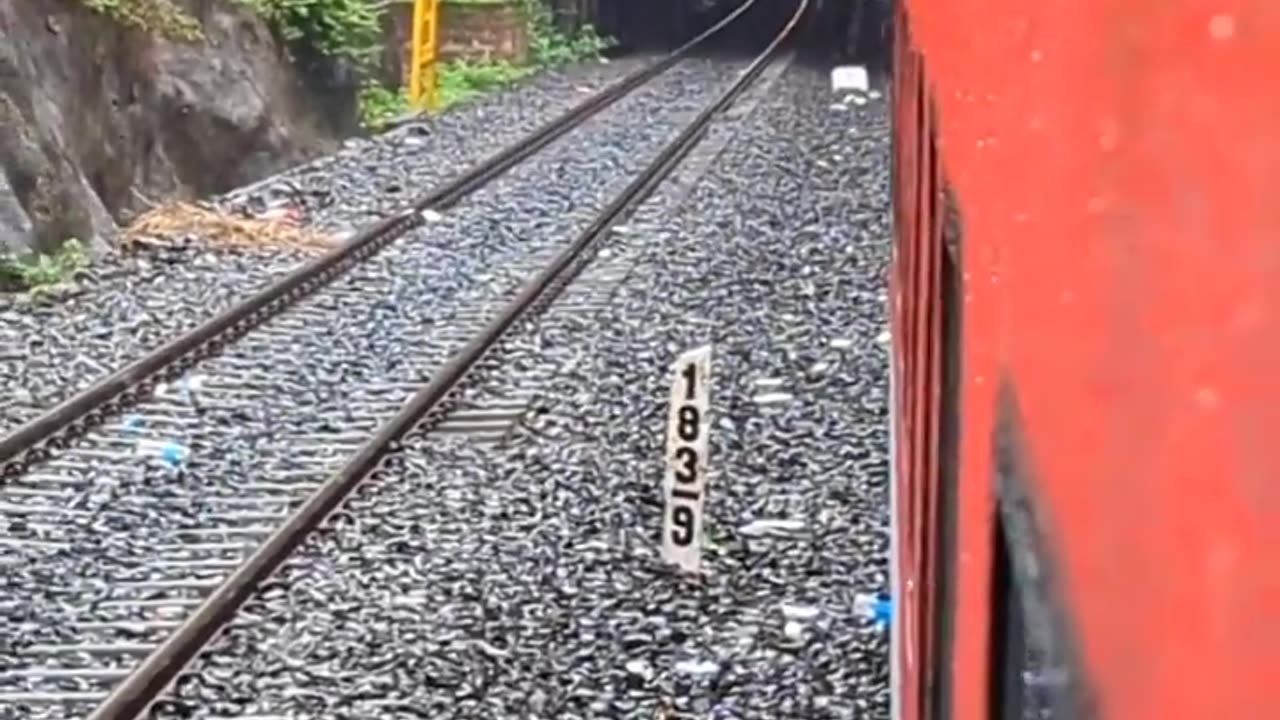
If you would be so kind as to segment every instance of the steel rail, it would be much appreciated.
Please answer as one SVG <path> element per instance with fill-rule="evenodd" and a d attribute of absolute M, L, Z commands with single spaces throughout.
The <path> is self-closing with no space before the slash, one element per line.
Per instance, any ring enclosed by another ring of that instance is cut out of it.
<path fill-rule="evenodd" d="M 623 78 L 540 127 L 530 135 L 504 149 L 439 188 L 429 192 L 402 211 L 366 227 L 343 244 L 293 270 L 284 277 L 54 406 L 0 439 L 0 477 L 14 476 L 26 469 L 14 459 L 44 442 L 54 447 L 59 446 L 56 435 L 162 371 L 229 332 L 247 330 L 322 287 L 359 261 L 365 260 L 422 222 L 421 213 L 426 210 L 442 210 L 454 205 L 647 82 L 668 70 L 708 39 L 718 34 L 758 1 L 749 0 L 730 15 L 658 61 Z"/>
<path fill-rule="evenodd" d="M 778 34 L 717 100 L 702 111 L 553 262 L 536 275 L 487 327 L 450 358 L 350 460 L 283 523 L 162 645 L 154 650 L 101 704 L 87 720 L 137 720 L 246 602 L 262 580 L 268 577 L 317 526 L 374 470 L 400 440 L 453 393 L 470 370 L 488 353 L 512 326 L 534 308 L 554 297 L 590 259 L 590 251 L 620 217 L 647 198 L 697 143 L 715 116 L 729 106 L 772 61 L 780 47 L 790 37 L 808 8 L 810 0 L 797 0 L 797 10 Z"/>

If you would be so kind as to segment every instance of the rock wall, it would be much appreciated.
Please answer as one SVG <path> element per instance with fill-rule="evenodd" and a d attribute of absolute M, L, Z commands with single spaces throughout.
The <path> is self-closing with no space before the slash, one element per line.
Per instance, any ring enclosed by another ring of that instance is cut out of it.
<path fill-rule="evenodd" d="M 108 241 L 118 222 L 162 197 L 188 198 L 224 191 L 334 149 L 340 138 L 358 129 L 355 83 L 347 74 L 321 63 L 301 68 L 260 18 L 226 0 L 184 0 L 180 4 L 201 21 L 205 40 L 192 43 L 171 41 L 129 29 L 83 8 L 76 0 L 0 0 L 0 250 L 48 249 L 73 236 L 93 245 Z"/>

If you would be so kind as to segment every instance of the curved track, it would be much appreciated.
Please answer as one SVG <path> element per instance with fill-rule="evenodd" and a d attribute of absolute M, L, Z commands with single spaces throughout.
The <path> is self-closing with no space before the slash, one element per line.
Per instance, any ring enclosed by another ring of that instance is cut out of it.
<path fill-rule="evenodd" d="M 136 718 L 236 611 L 252 592 L 389 452 L 406 432 L 426 422 L 436 429 L 500 437 L 504 423 L 524 410 L 518 403 L 446 414 L 465 377 L 513 324 L 544 306 L 587 264 L 610 226 L 653 191 L 699 140 L 707 125 L 764 70 L 807 7 L 807 0 L 799 0 L 794 17 L 726 91 L 719 94 L 568 246 L 532 254 L 516 272 L 538 272 L 512 297 L 480 293 L 447 321 L 449 332 L 466 343 L 437 366 L 424 386 L 413 381 L 366 388 L 361 395 L 335 398 L 346 412 L 346 432 L 318 437 L 314 446 L 292 446 L 274 458 L 256 458 L 242 470 L 245 476 L 198 508 L 190 508 L 172 543 L 152 546 L 163 562 L 112 555 L 111 533 L 147 531 L 124 513 L 114 518 L 116 504 L 164 505 L 164 476 L 144 493 L 115 494 L 92 512 L 74 507 L 68 498 L 94 506 L 96 493 L 110 491 L 88 478 L 132 458 L 139 449 L 179 465 L 183 448 L 143 444 L 127 434 L 138 429 L 126 421 L 123 436 L 104 430 L 104 418 L 124 407 L 147 418 L 147 423 L 190 422 L 189 414 L 170 410 L 200 405 L 200 395 L 213 385 L 164 384 L 197 362 L 212 363 L 236 381 L 218 388 L 218 405 L 195 408 L 232 418 L 255 409 L 235 403 L 236 393 L 251 388 L 287 396 L 315 391 L 305 380 L 260 373 L 249 360 L 260 348 L 237 340 L 269 318 L 274 321 L 265 334 L 286 337 L 307 327 L 313 307 L 340 309 L 359 284 L 334 282 L 443 209 L 450 207 L 633 90 L 667 70 L 699 44 L 728 25 L 751 4 L 657 64 L 627 78 L 466 175 L 359 234 L 351 242 L 74 397 L 0 442 L 6 478 L 21 480 L 3 488 L 8 495 L 23 501 L 0 504 L 0 515 L 22 540 L 6 540 L 10 564 L 19 565 L 38 555 L 109 557 L 123 569 L 108 583 L 90 587 L 51 576 L 43 603 L 27 609 L 33 615 L 51 613 L 68 621 L 55 633 L 23 638 L 23 658 L 60 660 L 59 667 L 38 665 L 0 672 L 0 706 L 28 708 L 31 717 L 77 715 L 98 704 L 93 719 Z M 51 540 L 57 525 L 79 516 L 91 517 L 105 539 L 88 548 Z M 324 483 L 312 483 L 315 461 L 344 460 L 343 469 Z M 4 687 L 27 686 L 29 679 L 40 679 L 48 690 L 17 692 Z M 79 438 L 92 442 L 70 456 L 59 451 Z M 301 507 L 289 514 L 299 492 L 313 492 Z M 417 388 L 407 403 L 399 404 L 405 393 Z"/>

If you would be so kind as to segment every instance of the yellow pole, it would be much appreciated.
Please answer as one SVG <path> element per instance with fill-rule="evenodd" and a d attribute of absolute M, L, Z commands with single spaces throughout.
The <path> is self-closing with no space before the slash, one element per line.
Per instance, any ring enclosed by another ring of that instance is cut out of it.
<path fill-rule="evenodd" d="M 436 65 L 438 48 L 438 38 L 439 0 L 415 0 L 412 32 L 412 55 L 409 94 L 411 104 L 416 108 L 434 111 L 438 106 L 438 82 Z"/>

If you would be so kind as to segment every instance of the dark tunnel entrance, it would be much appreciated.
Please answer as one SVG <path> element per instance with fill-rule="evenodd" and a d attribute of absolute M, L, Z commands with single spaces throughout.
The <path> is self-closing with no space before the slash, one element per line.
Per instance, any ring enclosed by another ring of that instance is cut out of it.
<path fill-rule="evenodd" d="M 673 49 L 724 18 L 748 0 L 594 0 L 591 10 L 597 30 L 620 41 L 616 53 Z M 821 60 L 865 64 L 874 71 L 887 71 L 890 63 L 893 0 L 810 0 L 811 7 L 798 43 L 806 56 Z M 756 0 L 756 5 L 742 19 L 746 27 L 725 35 L 715 46 L 718 51 L 755 52 L 762 37 L 773 32 L 793 11 L 798 0 Z"/>

